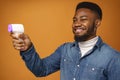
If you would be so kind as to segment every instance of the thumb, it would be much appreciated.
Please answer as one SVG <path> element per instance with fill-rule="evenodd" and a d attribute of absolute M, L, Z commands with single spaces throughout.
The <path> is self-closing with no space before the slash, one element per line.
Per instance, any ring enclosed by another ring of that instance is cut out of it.
<path fill-rule="evenodd" d="M 24 40 L 26 37 L 27 36 L 23 33 L 19 35 L 19 39 L 20 38 Z"/>

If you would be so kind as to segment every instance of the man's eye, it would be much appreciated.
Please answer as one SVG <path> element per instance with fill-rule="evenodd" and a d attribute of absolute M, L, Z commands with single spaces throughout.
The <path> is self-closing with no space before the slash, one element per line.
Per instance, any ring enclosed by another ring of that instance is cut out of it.
<path fill-rule="evenodd" d="M 85 19 L 80 19 L 80 21 L 87 21 L 86 17 Z"/>
<path fill-rule="evenodd" d="M 73 22 L 76 22 L 76 19 L 73 19 Z"/>

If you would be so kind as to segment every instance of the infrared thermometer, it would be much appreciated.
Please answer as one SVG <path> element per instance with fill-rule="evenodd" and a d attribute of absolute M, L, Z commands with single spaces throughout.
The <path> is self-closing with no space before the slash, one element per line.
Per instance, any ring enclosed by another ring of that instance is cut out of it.
<path fill-rule="evenodd" d="M 23 24 L 9 24 L 8 27 L 8 32 L 10 32 L 14 33 L 17 38 L 19 37 L 19 35 L 24 33 L 24 28 Z"/>

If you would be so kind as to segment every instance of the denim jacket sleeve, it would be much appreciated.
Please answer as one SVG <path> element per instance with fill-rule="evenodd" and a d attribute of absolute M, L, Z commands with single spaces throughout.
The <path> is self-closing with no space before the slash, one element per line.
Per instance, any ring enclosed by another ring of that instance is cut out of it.
<path fill-rule="evenodd" d="M 60 69 L 60 61 L 62 50 L 63 47 L 61 46 L 52 54 L 49 56 L 45 58 L 41 59 L 35 50 L 34 46 L 32 46 L 29 50 L 24 52 L 20 52 L 20 53 L 22 57 L 25 62 L 25 63 L 28 68 L 35 76 L 40 77 L 47 76 L 47 75 L 52 73 Z"/>
<path fill-rule="evenodd" d="M 108 68 L 108 80 L 120 80 L 120 55 L 116 56 L 111 60 L 111 61 Z M 118 54 L 120 54 L 119 52 Z"/>

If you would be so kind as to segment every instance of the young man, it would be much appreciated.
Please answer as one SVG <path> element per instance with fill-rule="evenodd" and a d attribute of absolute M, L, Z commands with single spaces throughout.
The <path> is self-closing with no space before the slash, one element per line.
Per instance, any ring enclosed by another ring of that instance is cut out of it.
<path fill-rule="evenodd" d="M 13 47 L 14 45 L 15 49 L 20 50 L 20 53 L 27 66 L 35 75 L 40 77 L 42 76 L 46 76 L 56 71 L 60 70 L 61 76 L 61 80 L 120 80 L 120 53 L 116 51 L 108 45 L 102 41 L 101 37 L 97 36 L 96 33 L 97 29 L 100 25 L 102 18 L 102 11 L 100 7 L 96 4 L 91 2 L 82 2 L 77 5 L 74 17 L 73 18 L 73 23 L 72 28 L 74 36 L 75 41 L 70 43 L 66 43 L 60 46 L 54 53 L 47 57 L 43 59 L 41 59 L 35 50 L 35 49 L 32 43 L 27 35 L 23 34 L 19 37 L 24 40 L 20 41 L 19 40 L 19 39 L 15 37 L 15 35 L 13 32 L 11 35 L 13 39 Z"/>

